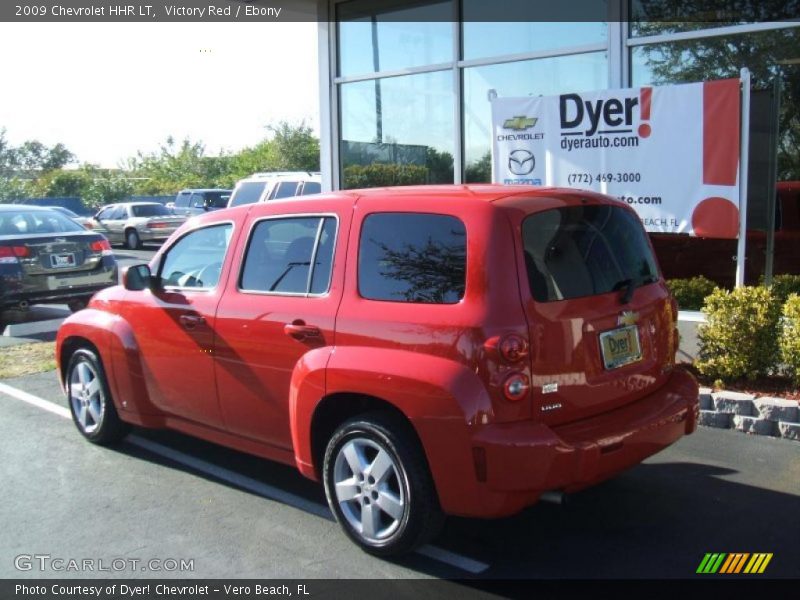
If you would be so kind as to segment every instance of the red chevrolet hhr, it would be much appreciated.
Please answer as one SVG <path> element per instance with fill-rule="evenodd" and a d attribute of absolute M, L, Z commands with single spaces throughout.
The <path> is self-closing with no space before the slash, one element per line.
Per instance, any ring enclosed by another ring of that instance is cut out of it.
<path fill-rule="evenodd" d="M 121 285 L 98 293 L 87 308 L 66 319 L 58 334 L 57 357 L 75 424 L 88 441 L 104 444 L 122 439 L 130 425 L 170 428 L 256 455 L 294 465 L 307 477 L 323 481 L 330 507 L 347 535 L 369 552 L 385 556 L 409 551 L 435 535 L 444 514 L 484 517 L 506 516 L 537 502 L 543 494 L 568 493 L 602 481 L 661 450 L 696 428 L 698 393 L 694 378 L 675 365 L 677 313 L 636 213 L 610 197 L 576 190 L 481 185 L 414 187 L 349 191 L 245 206 L 198 216 L 176 232 L 149 264 L 129 268 Z"/>

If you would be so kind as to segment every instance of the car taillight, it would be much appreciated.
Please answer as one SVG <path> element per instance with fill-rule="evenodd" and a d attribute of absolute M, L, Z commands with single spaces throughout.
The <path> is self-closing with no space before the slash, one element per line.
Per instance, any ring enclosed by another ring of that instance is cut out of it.
<path fill-rule="evenodd" d="M 28 247 L 24 246 L 0 246 L 0 259 L 11 259 L 13 260 L 4 262 L 14 262 L 14 259 L 27 257 L 30 256 L 30 251 Z"/>
<path fill-rule="evenodd" d="M 98 240 L 91 243 L 90 247 L 93 252 L 98 252 L 104 255 L 112 254 L 111 246 L 108 240 L 102 239 L 103 240 Z"/>
<path fill-rule="evenodd" d="M 521 336 L 516 334 L 508 334 L 499 337 L 495 336 L 486 341 L 485 347 L 497 353 L 502 360 L 510 364 L 516 363 L 527 358 L 529 353 L 529 348 L 527 340 Z"/>
<path fill-rule="evenodd" d="M 503 392 L 506 399 L 516 402 L 527 397 L 530 390 L 530 382 L 527 376 L 521 373 L 515 372 L 507 377 L 503 385 Z"/>

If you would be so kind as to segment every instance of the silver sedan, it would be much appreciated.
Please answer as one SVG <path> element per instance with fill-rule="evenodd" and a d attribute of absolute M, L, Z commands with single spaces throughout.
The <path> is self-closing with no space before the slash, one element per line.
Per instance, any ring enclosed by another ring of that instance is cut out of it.
<path fill-rule="evenodd" d="M 187 217 L 174 215 L 167 207 L 155 202 L 128 202 L 108 205 L 102 208 L 93 218 L 93 228 L 105 234 L 111 243 L 121 243 L 132 249 L 139 249 L 144 242 L 163 242 L 181 225 L 185 222 Z"/>

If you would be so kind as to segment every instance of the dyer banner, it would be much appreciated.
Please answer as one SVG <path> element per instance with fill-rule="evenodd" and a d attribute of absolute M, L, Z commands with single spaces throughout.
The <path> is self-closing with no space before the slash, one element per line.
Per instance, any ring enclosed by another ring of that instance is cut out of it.
<path fill-rule="evenodd" d="M 565 94 L 551 97 L 497 98 L 492 101 L 493 131 L 493 180 L 497 183 L 543 185 L 587 189 L 611 195 L 630 205 L 637 211 L 647 231 L 691 234 L 704 237 L 737 238 L 739 227 L 740 85 L 738 78 L 701 83 Z"/>

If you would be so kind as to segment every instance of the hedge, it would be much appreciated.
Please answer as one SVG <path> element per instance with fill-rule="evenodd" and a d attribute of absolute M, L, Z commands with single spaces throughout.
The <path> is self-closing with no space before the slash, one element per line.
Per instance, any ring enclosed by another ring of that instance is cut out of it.
<path fill-rule="evenodd" d="M 772 292 L 771 288 L 746 286 L 729 291 L 717 288 L 705 300 L 703 311 L 708 322 L 698 327 L 699 351 L 696 366 L 703 374 L 726 381 L 744 377 L 752 380 L 759 376 L 769 375 L 777 370 L 779 355 L 779 338 L 781 310 L 780 299 Z"/>
<path fill-rule="evenodd" d="M 693 278 L 683 279 L 671 279 L 666 281 L 668 287 L 675 298 L 681 310 L 702 310 L 704 299 L 714 291 L 716 284 L 712 281 L 703 276 L 698 276 Z"/>
<path fill-rule="evenodd" d="M 784 305 L 782 313 L 783 319 L 779 343 L 781 359 L 785 366 L 786 371 L 793 379 L 796 385 L 800 385 L 800 295 L 796 294 L 791 294 Z"/>

